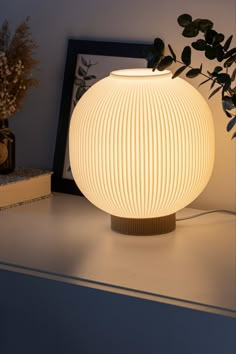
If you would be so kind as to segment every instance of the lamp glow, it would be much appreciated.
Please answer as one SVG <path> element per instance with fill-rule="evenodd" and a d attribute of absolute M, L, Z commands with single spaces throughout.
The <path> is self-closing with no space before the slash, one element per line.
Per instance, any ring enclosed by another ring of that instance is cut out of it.
<path fill-rule="evenodd" d="M 76 105 L 71 119 L 69 135 L 69 150 L 72 173 L 75 181 L 84 195 L 97 207 L 116 217 L 114 220 L 134 220 L 139 219 L 150 222 L 157 218 L 173 215 L 194 200 L 202 191 L 208 182 L 212 172 L 214 160 L 214 132 L 212 115 L 206 102 L 201 95 L 192 85 L 180 78 L 172 79 L 170 71 L 154 72 L 150 69 L 132 69 L 114 71 L 107 77 L 94 84 L 82 97 Z M 174 229 L 175 225 L 169 229 L 154 233 L 168 232 Z M 113 228 L 119 230 L 114 223 Z"/>

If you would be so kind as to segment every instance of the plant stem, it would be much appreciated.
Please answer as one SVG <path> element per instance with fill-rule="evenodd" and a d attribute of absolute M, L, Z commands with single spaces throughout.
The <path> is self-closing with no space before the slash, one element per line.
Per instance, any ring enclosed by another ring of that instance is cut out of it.
<path fill-rule="evenodd" d="M 189 65 L 187 65 L 181 61 L 177 60 L 175 61 L 178 63 L 184 65 L 191 69 L 195 69 L 191 66 Z M 209 79 L 210 80 L 214 81 L 215 80 L 211 77 L 201 72 L 200 74 L 205 77 Z M 220 84 L 218 84 L 222 86 L 224 85 Z"/>
<path fill-rule="evenodd" d="M 201 75 L 207 78 L 212 81 L 214 81 L 223 88 L 224 86 L 224 85 L 219 83 L 213 78 L 209 76 L 208 75 L 201 72 L 200 73 Z M 181 61 L 176 59 L 175 63 L 176 62 L 182 65 L 184 65 L 191 69 L 195 69 L 190 65 L 187 65 Z M 225 92 L 227 92 L 231 95 L 233 94 L 232 91 L 232 89 L 230 88 Z"/>

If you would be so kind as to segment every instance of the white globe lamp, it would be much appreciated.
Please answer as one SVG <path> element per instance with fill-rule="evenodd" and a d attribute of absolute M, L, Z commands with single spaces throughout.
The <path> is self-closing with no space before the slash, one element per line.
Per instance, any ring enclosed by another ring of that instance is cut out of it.
<path fill-rule="evenodd" d="M 145 235 L 166 233 L 175 230 L 175 213 L 189 204 L 202 192 L 209 180 L 212 172 L 214 160 L 214 132 L 212 115 L 207 103 L 198 91 L 186 81 L 180 78 L 172 79 L 172 74 L 167 70 L 159 72 L 151 69 L 130 69 L 115 71 L 95 84 L 84 94 L 75 107 L 71 120 L 69 135 L 69 150 L 72 173 L 75 181 L 86 198 L 99 208 L 111 215 L 111 226 L 114 231 L 127 234 Z"/>

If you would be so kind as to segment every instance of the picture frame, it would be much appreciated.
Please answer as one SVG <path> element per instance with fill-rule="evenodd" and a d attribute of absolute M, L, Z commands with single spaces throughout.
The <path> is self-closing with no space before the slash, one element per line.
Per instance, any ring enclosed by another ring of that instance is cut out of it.
<path fill-rule="evenodd" d="M 69 39 L 68 44 L 61 99 L 59 119 L 57 131 L 56 144 L 54 157 L 52 183 L 52 190 L 58 192 L 79 195 L 83 195 L 77 186 L 70 171 L 68 145 L 68 137 L 71 114 L 74 106 L 88 88 L 97 81 L 108 75 L 112 71 L 126 68 L 147 67 L 147 58 L 150 46 L 149 44 L 135 43 L 110 42 L 83 40 Z"/>

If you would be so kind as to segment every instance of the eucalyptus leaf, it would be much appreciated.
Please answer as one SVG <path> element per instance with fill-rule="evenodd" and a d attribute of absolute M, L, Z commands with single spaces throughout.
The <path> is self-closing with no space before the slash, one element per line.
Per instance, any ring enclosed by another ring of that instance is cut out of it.
<path fill-rule="evenodd" d="M 223 41 L 224 41 L 225 36 L 221 33 L 217 33 L 217 34 L 214 39 L 214 44 L 218 44 L 222 42 Z"/>
<path fill-rule="evenodd" d="M 177 19 L 178 24 L 182 27 L 186 27 L 188 25 L 192 23 L 192 16 L 188 14 L 184 14 L 180 15 Z"/>
<path fill-rule="evenodd" d="M 232 96 L 232 100 L 235 106 L 236 109 L 236 87 L 234 90 L 235 92 Z"/>
<path fill-rule="evenodd" d="M 209 99 L 214 95 L 220 90 L 221 90 L 221 87 L 217 87 L 209 96 L 208 99 Z"/>
<path fill-rule="evenodd" d="M 227 125 L 227 132 L 231 131 L 234 126 L 235 126 L 236 122 L 236 116 L 234 116 L 229 122 Z"/>
<path fill-rule="evenodd" d="M 200 21 L 199 26 L 200 31 L 204 33 L 209 29 L 212 29 L 214 24 L 213 23 L 213 22 L 207 19 L 204 19 Z"/>
<path fill-rule="evenodd" d="M 231 35 L 226 41 L 224 45 L 224 50 L 227 51 L 228 51 L 229 48 L 233 37 L 233 35 Z"/>
<path fill-rule="evenodd" d="M 172 56 L 173 59 L 176 63 L 176 55 L 173 50 L 171 46 L 168 44 L 168 47 Z"/>
<path fill-rule="evenodd" d="M 156 69 L 159 62 L 163 55 L 165 45 L 164 44 L 163 40 L 159 39 L 161 38 L 156 38 L 154 41 L 154 42 L 149 51 L 147 58 L 148 63 L 148 67 L 152 67 L 154 71 Z"/>
<path fill-rule="evenodd" d="M 182 33 L 183 36 L 189 38 L 195 37 L 199 34 L 199 30 L 197 25 L 193 23 L 191 23 L 185 27 Z"/>
<path fill-rule="evenodd" d="M 220 66 L 216 66 L 214 69 L 213 73 L 217 73 L 216 74 L 223 70 L 224 69 Z"/>
<path fill-rule="evenodd" d="M 233 116 L 231 113 L 226 110 L 224 111 L 227 117 L 230 118 Z"/>
<path fill-rule="evenodd" d="M 211 80 L 210 78 L 208 79 L 207 79 L 200 83 L 198 86 L 199 87 Z"/>
<path fill-rule="evenodd" d="M 223 85 L 223 89 L 222 92 L 223 93 L 227 92 L 230 88 L 231 83 L 232 82 L 228 81 Z"/>
<path fill-rule="evenodd" d="M 217 75 L 216 80 L 219 84 L 223 84 L 223 91 L 227 91 L 229 88 L 231 84 L 231 80 L 229 74 L 225 73 L 221 73 Z"/>
<path fill-rule="evenodd" d="M 231 76 L 231 81 L 233 82 L 236 78 L 236 68 L 235 68 Z"/>
<path fill-rule="evenodd" d="M 236 132 L 235 132 L 232 137 L 232 139 L 236 138 Z"/>
<path fill-rule="evenodd" d="M 221 44 L 216 44 L 218 45 L 214 46 L 213 47 L 215 51 L 217 60 L 220 62 L 224 59 L 224 52 L 223 48 Z"/>
<path fill-rule="evenodd" d="M 231 80 L 229 74 L 225 73 L 221 73 L 217 75 L 216 78 L 217 82 L 221 84 L 226 84 L 224 83 L 230 82 L 231 84 Z"/>
<path fill-rule="evenodd" d="M 232 110 L 235 107 L 231 97 L 227 96 L 224 96 L 222 100 L 222 106 L 224 111 L 228 110 Z"/>
<path fill-rule="evenodd" d="M 198 39 L 196 42 L 192 42 L 191 44 L 194 49 L 199 51 L 203 51 L 205 50 L 207 45 L 206 41 L 202 39 Z"/>
<path fill-rule="evenodd" d="M 210 86 L 210 88 L 211 90 L 214 86 L 216 82 L 216 80 L 213 80 Z"/>
<path fill-rule="evenodd" d="M 224 66 L 225 68 L 230 67 L 235 61 L 236 63 L 236 54 L 232 56 L 225 61 Z"/>
<path fill-rule="evenodd" d="M 216 58 L 217 54 L 216 50 L 212 47 L 208 45 L 207 46 L 205 51 L 205 55 L 207 59 L 212 60 Z"/>
<path fill-rule="evenodd" d="M 185 64 L 184 66 L 182 66 L 176 70 L 177 71 L 173 74 L 172 79 L 173 79 L 179 76 L 187 67 Z"/>
<path fill-rule="evenodd" d="M 173 63 L 173 58 L 170 56 L 167 56 L 163 57 L 163 58 L 157 66 L 157 68 L 159 71 L 163 71 L 164 70 L 168 67 Z"/>
<path fill-rule="evenodd" d="M 154 41 L 154 42 L 153 46 L 157 53 L 159 53 L 163 54 L 165 46 L 165 45 L 162 39 L 158 38 L 157 37 Z"/>
<path fill-rule="evenodd" d="M 190 69 L 186 74 L 186 77 L 190 78 L 194 78 L 200 74 L 201 72 L 202 71 L 198 68 L 192 68 L 194 69 Z"/>
<path fill-rule="evenodd" d="M 224 59 L 226 59 L 230 57 L 234 54 L 236 53 L 236 47 L 234 48 L 233 48 L 226 53 L 225 52 Z"/>
<path fill-rule="evenodd" d="M 147 67 L 150 68 L 156 69 L 156 67 L 161 57 L 161 54 L 160 53 L 158 54 L 151 51 L 148 53 L 147 60 Z"/>
<path fill-rule="evenodd" d="M 181 57 L 183 63 L 188 66 L 191 64 L 191 47 L 189 46 L 185 46 L 187 47 L 184 47 Z"/>
<path fill-rule="evenodd" d="M 200 30 L 200 25 L 203 20 L 200 18 L 198 18 L 192 21 L 194 25 L 196 25 L 199 30 Z"/>
<path fill-rule="evenodd" d="M 207 43 L 212 45 L 217 35 L 217 32 L 215 30 L 209 29 L 208 29 L 205 34 L 205 39 Z"/>

